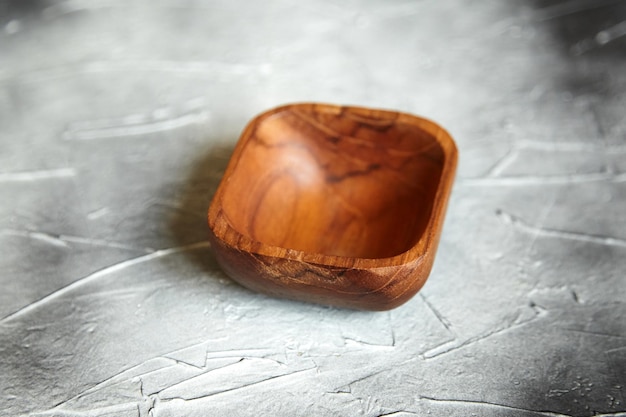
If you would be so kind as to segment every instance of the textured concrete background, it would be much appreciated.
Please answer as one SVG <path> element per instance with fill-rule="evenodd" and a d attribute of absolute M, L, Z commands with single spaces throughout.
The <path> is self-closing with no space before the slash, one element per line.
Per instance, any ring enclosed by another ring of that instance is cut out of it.
<path fill-rule="evenodd" d="M 125 1 L 121 0 L 0 1 L 0 415 L 81 416 L 423 416 L 626 416 L 626 2 L 601 0 L 535 1 L 402 0 L 236 1 L 184 0 Z M 434 270 L 422 292 L 406 305 L 386 313 L 357 312 L 272 299 L 245 290 L 228 279 L 216 266 L 206 240 L 205 211 L 245 121 L 269 107 L 293 101 L 320 101 L 397 109 L 426 116 L 446 126 L 458 141 L 461 162 Z"/>

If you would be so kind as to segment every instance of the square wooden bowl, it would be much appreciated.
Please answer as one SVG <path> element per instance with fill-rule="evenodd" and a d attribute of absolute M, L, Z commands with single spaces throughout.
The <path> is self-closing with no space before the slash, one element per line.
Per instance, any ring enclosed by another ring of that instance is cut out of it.
<path fill-rule="evenodd" d="M 263 113 L 252 120 L 242 134 L 209 209 L 208 219 L 213 250 L 220 265 L 231 278 L 250 289 L 274 296 L 358 309 L 383 310 L 394 308 L 414 296 L 426 281 L 432 266 L 457 163 L 457 149 L 450 135 L 434 122 L 404 113 L 383 110 L 309 103 L 282 106 Z"/>

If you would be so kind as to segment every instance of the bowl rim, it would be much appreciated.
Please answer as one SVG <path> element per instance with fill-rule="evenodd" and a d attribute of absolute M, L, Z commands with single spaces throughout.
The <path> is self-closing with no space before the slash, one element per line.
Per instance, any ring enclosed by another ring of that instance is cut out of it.
<path fill-rule="evenodd" d="M 458 152 L 455 142 L 447 130 L 432 120 L 404 112 L 360 106 L 331 104 L 316 102 L 294 102 L 275 107 L 261 113 L 250 120 L 239 137 L 223 176 L 213 197 L 208 210 L 208 221 L 211 231 L 219 241 L 236 250 L 264 256 L 286 259 L 330 267 L 367 269 L 397 266 L 420 260 L 436 249 L 443 224 L 447 205 L 457 166 Z M 416 243 L 404 252 L 390 257 L 378 258 L 369 258 L 349 257 L 309 252 L 272 245 L 257 241 L 239 232 L 230 225 L 222 211 L 222 198 L 227 186 L 228 180 L 232 175 L 245 148 L 257 125 L 265 119 L 283 111 L 298 107 L 309 107 L 340 113 L 344 111 L 371 112 L 394 117 L 397 121 L 415 126 L 431 135 L 438 143 L 444 154 L 443 163 L 438 186 L 432 204 L 428 221 L 421 236 Z"/>

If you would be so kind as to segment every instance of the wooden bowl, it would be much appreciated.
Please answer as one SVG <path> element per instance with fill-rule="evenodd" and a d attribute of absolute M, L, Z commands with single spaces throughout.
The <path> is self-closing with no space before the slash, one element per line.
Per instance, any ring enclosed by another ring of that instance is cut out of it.
<path fill-rule="evenodd" d="M 270 110 L 254 118 L 243 132 L 209 209 L 210 240 L 217 260 L 226 273 L 245 287 L 274 296 L 358 309 L 377 310 L 391 309 L 405 302 L 418 292 L 430 273 L 440 234 L 457 162 L 456 146 L 448 133 L 435 123 L 412 115 L 389 111 L 308 103 L 287 105 Z"/>

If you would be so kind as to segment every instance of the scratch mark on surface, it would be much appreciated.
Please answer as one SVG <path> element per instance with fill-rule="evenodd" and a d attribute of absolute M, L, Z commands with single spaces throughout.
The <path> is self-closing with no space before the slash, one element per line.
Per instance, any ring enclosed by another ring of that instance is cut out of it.
<path fill-rule="evenodd" d="M 538 416 L 553 417 L 572 417 L 572 416 L 564 414 L 547 411 L 544 411 L 528 409 L 501 404 L 483 401 L 452 399 L 442 399 L 424 396 L 420 396 L 420 401 L 424 401 L 454 405 L 468 405 L 482 407 L 490 409 L 498 410 L 521 411 L 534 414 Z"/>
<path fill-rule="evenodd" d="M 338 390 L 343 387 L 347 387 L 347 392 L 352 392 L 352 385 L 353 385 L 379 375 L 386 371 L 387 370 L 382 370 L 369 374 L 345 384 L 338 388 L 335 389 Z"/>
<path fill-rule="evenodd" d="M 569 0 L 571 1 L 561 2 L 549 7 L 537 10 L 539 20 L 549 20 L 564 17 L 569 15 L 603 7 L 622 1 L 620 0 Z"/>
<path fill-rule="evenodd" d="M 185 61 L 151 60 L 123 60 L 119 61 L 94 61 L 81 65 L 68 65 L 37 70 L 23 74 L 19 74 L 4 76 L 0 75 L 0 83 L 15 80 L 26 83 L 48 82 L 55 79 L 71 77 L 81 74 L 89 74 L 121 72 L 138 72 L 169 73 L 226 77 L 230 79 L 247 75 L 264 76 L 272 73 L 272 67 L 270 63 L 249 64 L 242 64 L 214 61 Z"/>
<path fill-rule="evenodd" d="M 205 111 L 203 112 L 191 113 L 165 120 L 136 124 L 131 124 L 89 129 L 77 129 L 72 125 L 64 134 L 65 139 L 85 141 L 99 139 L 124 137 L 129 136 L 136 136 L 171 130 L 182 127 L 195 124 L 199 124 L 209 119 L 209 113 Z"/>
<path fill-rule="evenodd" d="M 596 42 L 601 45 L 604 45 L 617 39 L 626 36 L 626 21 L 623 21 L 607 29 L 601 31 L 596 34 L 595 38 Z"/>
<path fill-rule="evenodd" d="M 617 154 L 626 152 L 626 146 L 622 145 L 613 145 L 579 142 L 549 142 L 526 140 L 522 140 L 514 143 L 507 153 L 491 167 L 484 177 L 468 179 L 473 182 L 479 179 L 498 178 L 504 178 L 504 182 L 521 181 L 521 177 L 529 181 L 533 178 L 537 177 L 526 176 L 502 177 L 502 173 L 519 157 L 520 150 L 526 149 L 547 152 L 572 152 L 576 153 L 585 152 L 598 152 L 607 155 Z M 615 177 L 609 166 L 607 169 L 599 173 L 575 174 L 574 179 L 571 175 L 549 176 L 541 177 L 548 181 L 575 181 L 577 176 L 579 181 L 587 181 L 592 180 L 599 174 L 604 174 L 607 179 L 612 179 L 619 182 L 619 176 Z M 592 112 L 601 137 L 605 136 L 597 115 L 593 110 Z"/>
<path fill-rule="evenodd" d="M 183 246 L 159 250 L 154 252 L 118 263 L 105 268 L 88 275 L 73 282 L 20 309 L 0 319 L 0 324 L 10 321 L 33 311 L 53 299 L 63 296 L 76 288 L 111 274 L 148 261 L 166 256 L 210 247 L 209 241 L 203 241 Z"/>
<path fill-rule="evenodd" d="M 66 0 L 45 8 L 42 12 L 43 16 L 48 19 L 58 18 L 60 16 L 84 10 L 101 8 L 112 7 L 116 4 L 110 1 L 91 1 L 87 2 L 82 0 Z"/>
<path fill-rule="evenodd" d="M 388 350 L 394 348 L 394 346 L 392 345 L 379 344 L 373 343 L 369 343 L 364 341 L 358 340 L 351 338 L 345 337 L 344 340 L 345 346 L 347 346 L 351 344 L 355 345 L 368 347 L 371 348 L 376 348 Z"/>
<path fill-rule="evenodd" d="M 515 319 L 505 326 L 466 340 L 462 342 L 455 340 L 448 341 L 425 352 L 421 356 L 425 359 L 432 359 L 437 357 L 466 347 L 500 334 L 514 330 L 533 322 L 545 314 L 543 310 L 535 310 L 535 316 L 524 321 L 518 322 Z"/>
<path fill-rule="evenodd" d="M 579 184 L 597 182 L 610 182 L 617 183 L 626 181 L 626 175 L 622 174 L 618 175 L 614 175 L 607 172 L 596 172 L 598 173 L 576 174 L 545 176 L 535 176 L 531 175 L 525 176 L 495 177 L 488 177 L 466 178 L 459 179 L 459 184 L 466 186 L 489 186 L 493 187 L 506 186 L 534 186 Z"/>
<path fill-rule="evenodd" d="M 162 356 L 162 358 L 172 361 L 177 365 L 181 365 L 194 368 L 199 370 L 203 370 L 206 369 L 206 359 L 205 361 L 205 365 L 203 366 L 198 366 L 191 363 L 190 362 L 179 359 L 166 356 Z"/>
<path fill-rule="evenodd" d="M 31 182 L 52 179 L 76 177 L 76 170 L 72 168 L 60 168 L 58 169 L 42 170 L 18 172 L 10 172 L 0 173 L 0 183 L 5 182 Z"/>
<path fill-rule="evenodd" d="M 583 334 L 593 336 L 611 338 L 622 339 L 626 339 L 626 335 L 613 334 L 609 333 L 596 332 L 582 329 L 572 329 L 564 328 L 563 330 L 570 332 Z M 622 349 L 626 348 L 626 347 L 622 347 Z"/>
<path fill-rule="evenodd" d="M 274 353 L 274 350 L 270 348 L 254 348 L 252 349 L 239 349 L 216 351 L 207 351 L 207 359 L 229 358 L 232 357 L 250 357 L 265 358 L 266 356 Z"/>
<path fill-rule="evenodd" d="M 63 0 L 44 9 L 42 13 L 46 19 L 52 19 L 62 17 L 65 15 L 82 11 L 102 9 L 128 9 L 130 5 L 125 2 L 119 2 L 108 0 Z M 214 4 L 188 3 L 171 2 L 173 3 L 164 2 L 166 3 L 156 3 L 150 6 L 159 9 L 164 9 L 169 10 L 173 9 L 192 10 L 209 10 L 214 12 L 216 7 Z"/>
<path fill-rule="evenodd" d="M 110 211 L 108 207 L 104 207 L 99 209 L 98 209 L 91 212 L 87 214 L 87 218 L 90 220 L 95 220 L 102 217 L 107 215 Z"/>
<path fill-rule="evenodd" d="M 626 346 L 621 346 L 616 348 L 610 349 L 605 351 L 605 353 L 612 353 L 626 350 Z"/>
<path fill-rule="evenodd" d="M 189 345 L 183 347 L 175 350 L 164 353 L 162 356 L 168 359 L 173 359 L 172 357 L 183 352 L 191 350 L 200 347 L 204 347 L 204 363 L 202 368 L 206 368 L 207 361 L 207 357 L 206 348 L 208 341 L 204 340 L 203 341 Z"/>
<path fill-rule="evenodd" d="M 226 368 L 231 367 L 240 363 L 246 359 L 243 358 L 231 358 L 234 360 L 231 362 L 218 367 L 208 369 L 204 372 L 200 374 L 194 375 L 188 378 L 186 378 L 174 384 L 168 386 L 162 391 L 172 389 L 184 384 L 186 384 L 193 380 L 206 377 L 206 375 L 215 372 L 220 371 Z M 165 358 L 168 359 L 178 362 L 177 360 L 170 358 Z M 174 398 L 179 398 L 177 397 L 171 397 Z M 194 365 L 189 365 L 194 367 Z"/>
<path fill-rule="evenodd" d="M 141 248 L 117 242 L 83 237 L 60 234 L 55 234 L 44 232 L 10 229 L 0 229 L 0 235 L 6 235 L 24 237 L 42 241 L 50 244 L 54 246 L 65 247 L 69 247 L 68 243 L 72 243 L 83 244 L 93 246 L 97 246 L 145 252 L 146 253 L 153 253 L 155 250 L 151 248 Z"/>
<path fill-rule="evenodd" d="M 51 234 L 39 232 L 27 231 L 21 231 L 9 229 L 4 229 L 0 231 L 0 235 L 9 236 L 14 236 L 23 237 L 40 241 L 49 244 L 53 246 L 65 248 L 69 248 L 68 243 L 59 237 Z"/>
<path fill-rule="evenodd" d="M 390 412 L 382 414 L 381 414 L 377 417 L 390 417 L 399 416 L 414 415 L 419 416 L 419 414 L 413 412 L 401 410 L 397 410 L 397 411 Z"/>
<path fill-rule="evenodd" d="M 516 145 L 521 148 L 545 151 L 550 152 L 583 152 L 587 151 L 606 152 L 613 154 L 622 153 L 626 152 L 626 145 L 605 145 L 604 143 L 584 142 L 553 142 L 543 141 L 523 140 L 516 142 Z"/>
<path fill-rule="evenodd" d="M 126 402 L 128 403 L 117 404 L 109 406 L 95 408 L 83 411 L 81 410 L 61 410 L 54 408 L 45 411 L 28 414 L 31 416 L 52 417 L 65 417 L 63 416 L 72 417 L 83 416 L 87 417 L 111 415 L 115 416 L 124 415 L 126 416 L 129 411 L 137 411 L 137 402 Z M 142 414 L 137 414 L 138 417 Z"/>
<path fill-rule="evenodd" d="M 244 389 L 278 379 L 290 377 L 309 372 L 318 368 L 316 367 L 312 367 L 304 369 L 295 371 L 285 374 L 273 376 L 257 381 L 245 384 L 241 386 L 236 387 L 220 391 L 214 392 L 208 394 L 190 398 L 174 397 L 165 399 L 161 399 L 162 402 L 181 400 L 186 402 L 189 401 L 193 401 L 203 399 Z"/>
<path fill-rule="evenodd" d="M 499 177 L 505 169 L 513 163 L 517 158 L 519 153 L 519 149 L 514 145 L 505 155 L 490 168 L 485 177 L 493 178 L 494 177 Z"/>
<path fill-rule="evenodd" d="M 503 220 L 503 221 L 516 227 L 521 230 L 538 237 L 540 236 L 579 241 L 601 245 L 626 248 L 626 240 L 614 237 L 575 232 L 563 231 L 540 227 L 531 225 L 522 219 L 511 214 L 499 210 L 497 213 Z"/>
<path fill-rule="evenodd" d="M 626 36 L 626 21 L 623 21 L 609 28 L 600 31 L 592 38 L 586 38 L 575 44 L 571 49 L 573 54 L 577 55 L 581 55 L 598 48 L 600 48 L 613 41 Z"/>
<path fill-rule="evenodd" d="M 141 377 L 144 377 L 153 373 L 161 371 L 161 370 L 174 367 L 176 365 L 168 364 L 164 366 L 160 366 L 142 373 L 133 375 L 133 371 L 136 371 L 149 362 L 154 360 L 154 358 L 143 362 L 122 371 L 105 379 L 89 388 L 77 394 L 72 397 L 57 404 L 52 408 L 54 409 L 66 405 L 66 404 L 116 384 L 136 378 L 138 378 L 140 385 L 140 389 L 143 390 L 143 381 Z"/>
<path fill-rule="evenodd" d="M 451 331 L 450 326 L 451 328 L 451 324 L 448 319 L 443 316 L 427 299 L 422 293 L 419 293 L 419 295 L 422 300 L 427 307 L 434 315 L 438 320 L 446 329 L 446 330 Z"/>

